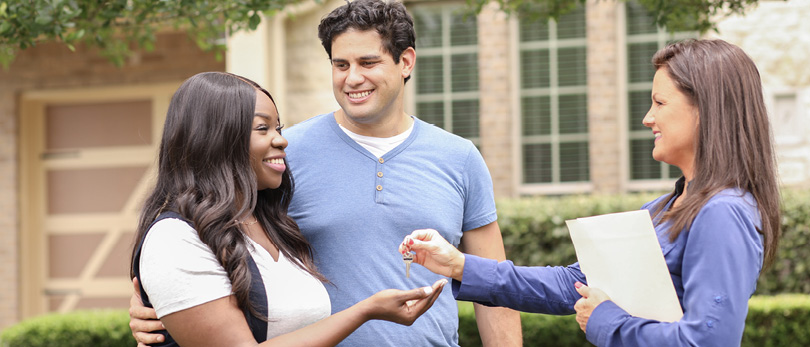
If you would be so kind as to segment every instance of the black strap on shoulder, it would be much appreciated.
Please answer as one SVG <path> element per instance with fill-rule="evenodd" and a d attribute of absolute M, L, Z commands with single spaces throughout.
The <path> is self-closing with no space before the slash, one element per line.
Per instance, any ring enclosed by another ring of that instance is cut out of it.
<path fill-rule="evenodd" d="M 249 301 L 262 317 L 267 318 L 269 313 L 268 308 L 268 302 L 266 289 L 260 272 L 257 265 L 252 256 L 246 258 L 251 275 L 251 279 L 249 295 Z M 243 311 L 250 329 L 256 341 L 260 343 L 267 340 L 268 322 L 253 315 L 247 309 Z"/>
<path fill-rule="evenodd" d="M 266 291 L 261 275 L 252 256 L 247 259 L 248 266 L 251 274 L 251 281 L 249 295 L 249 300 L 256 310 L 264 317 L 268 317 L 268 311 Z M 143 305 L 151 308 L 153 307 L 144 289 L 139 270 L 140 257 L 142 248 L 146 235 L 153 225 L 159 221 L 168 218 L 179 219 L 192 226 L 190 222 L 177 213 L 172 211 L 167 211 L 162 213 L 151 223 L 146 232 L 140 240 L 133 261 L 133 270 L 139 282 L 139 289 Z M 247 310 L 242 310 L 245 316 L 250 329 L 257 342 L 264 342 L 267 338 L 267 322 L 253 315 Z M 154 347 L 162 347 L 179 346 L 165 329 L 152 332 L 164 335 L 164 342 L 150 345 Z"/>

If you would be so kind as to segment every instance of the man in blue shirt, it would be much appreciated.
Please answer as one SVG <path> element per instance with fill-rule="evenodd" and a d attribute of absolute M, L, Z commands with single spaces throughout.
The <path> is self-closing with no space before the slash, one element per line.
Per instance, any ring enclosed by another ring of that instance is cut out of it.
<path fill-rule="evenodd" d="M 296 186 L 289 212 L 313 247 L 318 268 L 334 285 L 327 285 L 334 313 L 342 310 L 384 288 L 409 288 L 435 282 L 439 277 L 424 269 L 411 269 L 410 279 L 405 277 L 405 267 L 397 248 L 403 237 L 415 229 L 436 224 L 448 240 L 479 256 L 501 260 L 505 259 L 495 208 L 491 178 L 481 155 L 471 142 L 404 113 L 404 89 L 416 61 L 415 40 L 412 19 L 401 3 L 375 0 L 358 0 L 340 7 L 325 17 L 319 25 L 319 37 L 331 61 L 333 93 L 341 108 L 333 113 L 318 116 L 293 127 L 284 133 L 290 144 L 286 150 Z M 440 296 L 432 308 L 409 328 L 375 320 L 365 324 L 341 344 L 354 346 L 430 346 L 456 346 L 458 338 L 458 306 L 448 290 Z M 516 311 L 479 306 L 475 309 L 484 345 L 521 345 L 520 319 Z"/>

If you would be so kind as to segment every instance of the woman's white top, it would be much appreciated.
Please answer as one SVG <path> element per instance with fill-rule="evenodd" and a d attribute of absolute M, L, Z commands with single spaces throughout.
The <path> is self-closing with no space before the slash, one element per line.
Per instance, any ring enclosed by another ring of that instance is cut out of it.
<path fill-rule="evenodd" d="M 231 295 L 231 284 L 226 272 L 209 247 L 201 241 L 195 229 L 181 219 L 167 218 L 155 223 L 146 236 L 140 260 L 140 273 L 143 286 L 159 318 L 189 308 Z M 248 249 L 261 274 L 267 292 L 269 321 L 267 335 L 268 339 L 296 330 L 329 316 L 332 310 L 328 294 L 320 281 L 291 262 L 279 251 L 278 262 L 261 246 L 249 239 Z"/>

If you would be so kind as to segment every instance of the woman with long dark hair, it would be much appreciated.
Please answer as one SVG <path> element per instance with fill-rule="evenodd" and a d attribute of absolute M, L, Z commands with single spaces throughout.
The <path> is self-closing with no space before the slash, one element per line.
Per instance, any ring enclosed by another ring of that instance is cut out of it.
<path fill-rule="evenodd" d="M 403 241 L 400 252 L 415 251 L 415 261 L 433 271 L 454 278 L 453 291 L 457 299 L 533 312 L 555 314 L 577 314 L 577 319 L 588 340 L 598 346 L 740 346 L 750 297 L 754 293 L 758 277 L 763 267 L 773 260 L 780 234 L 779 192 L 768 117 L 763 99 L 759 74 L 752 60 L 738 47 L 720 40 L 688 40 L 671 44 L 657 52 L 651 60 L 656 69 L 651 96 L 652 105 L 642 122 L 653 131 L 655 145 L 652 154 L 655 159 L 678 167 L 683 173 L 673 191 L 643 206 L 651 215 L 662 251 L 684 314 L 680 320 L 669 323 L 632 316 L 612 302 L 603 291 L 583 285 L 587 280 L 577 264 L 564 267 L 518 267 L 510 262 L 498 262 L 463 254 L 443 240 L 434 229 L 416 230 Z"/>
<path fill-rule="evenodd" d="M 440 280 L 432 286 L 407 291 L 385 290 L 345 310 L 332 315 L 324 278 L 314 265 L 309 243 L 301 234 L 296 223 L 286 213 L 293 191 L 293 181 L 285 160 L 286 141 L 282 136 L 278 112 L 269 93 L 248 79 L 227 73 L 209 72 L 196 75 L 185 81 L 173 96 L 166 118 L 160 149 L 156 185 L 144 203 L 132 256 L 132 276 L 138 278 L 143 302 L 156 310 L 157 316 L 166 328 L 164 345 L 215 346 L 234 346 L 281 343 L 310 346 L 335 345 L 367 320 L 381 319 L 409 325 L 433 304 L 444 283 Z"/>

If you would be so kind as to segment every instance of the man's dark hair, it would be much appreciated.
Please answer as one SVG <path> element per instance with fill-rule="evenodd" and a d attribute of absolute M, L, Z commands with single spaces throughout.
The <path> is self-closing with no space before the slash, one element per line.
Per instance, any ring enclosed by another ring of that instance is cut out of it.
<path fill-rule="evenodd" d="M 330 59 L 332 58 L 331 49 L 334 38 L 351 29 L 362 31 L 375 30 L 381 37 L 383 49 L 391 55 L 395 63 L 399 63 L 401 54 L 409 47 L 415 48 L 415 37 L 413 19 L 402 3 L 392 0 L 354 0 L 334 10 L 322 19 L 318 27 L 318 36 Z M 406 83 L 410 76 L 405 79 Z"/>

